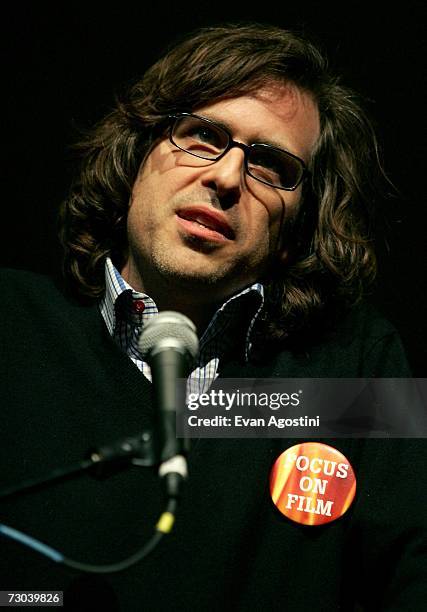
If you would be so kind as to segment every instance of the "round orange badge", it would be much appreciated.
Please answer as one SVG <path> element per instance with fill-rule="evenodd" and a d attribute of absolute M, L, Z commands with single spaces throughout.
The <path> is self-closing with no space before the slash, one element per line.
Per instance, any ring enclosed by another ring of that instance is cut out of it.
<path fill-rule="evenodd" d="M 341 452 L 331 446 L 317 442 L 305 442 L 289 448 L 278 457 L 272 469 L 270 476 L 270 491 L 273 502 L 282 514 L 295 522 L 306 525 L 321 525 L 338 519 L 345 513 L 353 502 L 356 490 L 356 478 L 351 464 Z"/>

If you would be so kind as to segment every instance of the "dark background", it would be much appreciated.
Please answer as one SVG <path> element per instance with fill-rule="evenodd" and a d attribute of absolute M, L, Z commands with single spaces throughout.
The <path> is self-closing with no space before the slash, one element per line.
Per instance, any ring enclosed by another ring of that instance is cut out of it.
<path fill-rule="evenodd" d="M 227 21 L 262 21 L 305 31 L 319 41 L 327 52 L 336 71 L 344 75 L 343 82 L 368 97 L 367 108 L 376 123 L 387 173 L 400 193 L 382 204 L 379 216 L 383 221 L 378 238 L 380 273 L 372 298 L 381 310 L 398 328 L 406 345 L 414 373 L 419 376 L 427 376 L 427 336 L 426 309 L 427 289 L 425 228 L 427 219 L 425 196 L 425 101 L 423 97 L 426 45 L 422 37 L 425 20 L 422 2 L 409 2 L 383 6 L 371 3 L 279 2 L 264 0 L 255 8 L 243 3 L 167 2 L 123 3 L 118 6 L 94 3 L 23 3 L 2 11 L 1 38 L 3 65 L 1 155 L 2 181 L 0 265 L 50 273 L 58 268 L 59 255 L 55 225 L 57 207 L 67 190 L 72 173 L 70 146 L 77 138 L 77 128 L 88 127 L 112 106 L 114 93 L 147 68 L 174 38 L 196 27 Z"/>

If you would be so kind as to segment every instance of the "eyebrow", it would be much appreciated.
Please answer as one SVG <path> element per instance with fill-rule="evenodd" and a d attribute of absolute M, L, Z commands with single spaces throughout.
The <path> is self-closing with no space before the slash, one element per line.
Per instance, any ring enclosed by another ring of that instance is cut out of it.
<path fill-rule="evenodd" d="M 292 151 L 277 141 L 272 140 L 268 139 L 259 139 L 248 143 L 249 145 L 256 144 L 265 144 L 275 148 L 277 148 L 290 153 L 294 155 L 300 156 L 299 154 Z M 227 122 L 223 120 L 218 119 L 214 117 L 203 114 L 204 115 L 197 115 L 199 116 L 213 122 L 214 123 L 225 130 L 230 133 L 233 138 L 233 129 L 231 125 Z"/>

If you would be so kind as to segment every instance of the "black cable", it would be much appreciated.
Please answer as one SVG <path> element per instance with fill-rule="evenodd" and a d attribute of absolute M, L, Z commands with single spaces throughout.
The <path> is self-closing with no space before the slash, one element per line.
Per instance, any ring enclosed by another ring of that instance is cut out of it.
<path fill-rule="evenodd" d="M 165 510 L 160 517 L 157 523 L 155 532 L 151 539 L 147 542 L 143 548 L 124 560 L 113 564 L 97 565 L 82 563 L 65 557 L 57 551 L 23 533 L 0 523 L 0 534 L 19 542 L 48 557 L 54 561 L 62 564 L 77 570 L 89 573 L 114 573 L 122 571 L 134 565 L 146 557 L 149 553 L 153 551 L 164 535 L 168 534 L 173 527 L 177 505 L 177 500 L 174 498 L 169 498 Z"/>

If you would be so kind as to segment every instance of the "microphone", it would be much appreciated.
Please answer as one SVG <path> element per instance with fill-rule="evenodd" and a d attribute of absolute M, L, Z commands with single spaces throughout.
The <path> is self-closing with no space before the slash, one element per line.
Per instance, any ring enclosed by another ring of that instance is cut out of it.
<path fill-rule="evenodd" d="M 187 474 L 185 460 L 182 455 L 184 451 L 184 440 L 176 438 L 176 400 L 177 393 L 176 382 L 178 378 L 187 378 L 190 373 L 192 364 L 197 354 L 199 345 L 195 326 L 191 320 L 183 314 L 172 311 L 162 311 L 146 324 L 139 339 L 139 348 L 143 358 L 149 365 L 151 369 L 154 397 L 156 408 L 155 413 L 156 427 L 159 443 L 159 454 L 161 463 L 158 474 L 163 477 L 170 473 L 179 473 L 184 479 Z"/>

